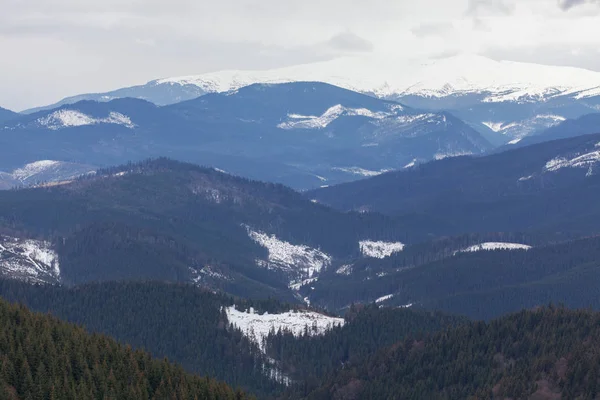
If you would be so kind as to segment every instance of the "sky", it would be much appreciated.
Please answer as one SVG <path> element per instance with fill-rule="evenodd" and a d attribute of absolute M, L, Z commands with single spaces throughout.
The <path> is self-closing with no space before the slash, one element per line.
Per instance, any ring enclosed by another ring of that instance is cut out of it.
<path fill-rule="evenodd" d="M 575 66 L 600 71 L 600 0 L 258 0 L 0 0 L 0 106 L 18 111 L 55 102 L 64 97 L 81 93 L 100 92 L 147 82 L 158 78 L 196 74 L 224 69 L 266 69 L 331 59 L 346 55 L 381 55 L 392 58 L 436 58 L 460 54 L 479 54 L 495 59 Z"/>

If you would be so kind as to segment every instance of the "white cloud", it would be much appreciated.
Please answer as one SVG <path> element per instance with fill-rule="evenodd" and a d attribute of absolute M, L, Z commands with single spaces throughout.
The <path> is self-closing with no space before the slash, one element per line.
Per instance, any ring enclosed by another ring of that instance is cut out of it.
<path fill-rule="evenodd" d="M 195 74 L 227 68 L 244 69 L 261 69 L 329 59 L 343 54 L 359 52 L 417 58 L 465 52 L 507 57 L 540 60 L 553 60 L 551 48 L 570 49 L 561 53 L 561 63 L 598 68 L 600 57 L 596 51 L 583 55 L 587 50 L 596 47 L 600 29 L 600 8 L 595 0 L 371 0 L 308 0 L 300 1 L 262 0 L 169 0 L 0 0 L 0 47 L 3 55 L 0 59 L 0 105 L 20 109 L 51 102 L 68 95 L 84 92 L 109 90 L 122 86 L 142 83 L 159 77 Z"/>

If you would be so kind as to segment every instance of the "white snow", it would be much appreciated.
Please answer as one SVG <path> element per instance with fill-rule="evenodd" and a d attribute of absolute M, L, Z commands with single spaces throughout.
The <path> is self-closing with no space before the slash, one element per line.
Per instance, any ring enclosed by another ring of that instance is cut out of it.
<path fill-rule="evenodd" d="M 49 242 L 0 236 L 0 272 L 11 278 L 39 282 L 45 282 L 46 278 L 52 281 L 58 281 L 60 278 L 60 269 L 58 256 L 52 248 Z"/>
<path fill-rule="evenodd" d="M 379 298 L 375 301 L 376 304 L 381 303 L 386 301 L 394 297 L 394 294 L 388 294 L 390 295 L 383 296 Z"/>
<path fill-rule="evenodd" d="M 596 150 L 584 154 L 578 155 L 580 154 L 575 155 L 570 158 L 562 157 L 557 157 L 547 162 L 543 170 L 551 172 L 564 168 L 589 168 L 600 162 L 600 150 Z"/>
<path fill-rule="evenodd" d="M 525 181 L 532 179 L 535 176 L 533 175 L 528 175 L 530 176 L 525 176 L 518 179 L 518 181 L 522 182 Z"/>
<path fill-rule="evenodd" d="M 296 336 L 300 336 L 306 332 L 311 335 L 320 335 L 325 333 L 332 328 L 336 326 L 343 326 L 345 322 L 344 319 L 331 317 L 314 312 L 302 310 L 298 311 L 290 311 L 280 314 L 273 314 L 265 313 L 261 315 L 254 312 L 252 308 L 246 312 L 236 310 L 234 305 L 225 309 L 229 323 L 239 329 L 263 351 L 265 350 L 265 342 L 268 336 L 271 331 L 276 332 L 280 330 L 289 332 Z"/>
<path fill-rule="evenodd" d="M 474 245 L 457 252 L 476 252 L 480 251 L 503 250 L 528 250 L 533 247 L 527 245 L 515 243 L 497 242 L 488 242 Z"/>
<path fill-rule="evenodd" d="M 288 287 L 293 290 L 298 291 L 301 287 L 315 282 L 318 281 L 318 277 L 314 277 L 316 278 L 312 278 L 301 280 L 303 281 L 295 282 L 291 283 Z"/>
<path fill-rule="evenodd" d="M 437 153 L 434 155 L 434 159 L 439 161 L 448 158 L 473 155 L 472 154 L 474 153 L 466 151 L 468 152 L 453 152 L 441 153 Z"/>
<path fill-rule="evenodd" d="M 403 251 L 405 244 L 398 242 L 392 242 L 376 241 L 364 240 L 359 242 L 360 249 L 362 254 L 367 257 L 377 258 L 382 259 L 390 256 L 395 253 Z"/>
<path fill-rule="evenodd" d="M 343 265 L 336 270 L 336 274 L 341 275 L 351 275 L 353 270 L 353 266 L 350 264 L 346 264 L 348 265 Z"/>
<path fill-rule="evenodd" d="M 248 233 L 251 238 L 259 244 L 267 249 L 269 254 L 268 261 L 259 263 L 268 268 L 275 268 L 293 272 L 306 279 L 313 278 L 322 270 L 331 264 L 332 257 L 322 251 L 303 245 L 295 245 L 279 239 L 274 235 L 269 235 L 265 233 L 255 231 L 247 227 Z"/>
<path fill-rule="evenodd" d="M 384 169 L 377 171 L 369 170 L 359 167 L 334 167 L 333 170 L 344 172 L 356 175 L 368 177 L 372 177 L 380 175 L 384 173 L 392 171 L 389 169 Z"/>
<path fill-rule="evenodd" d="M 377 119 L 382 119 L 392 114 L 384 112 L 376 112 L 363 108 L 347 108 L 339 104 L 329 108 L 320 116 L 307 116 L 296 114 L 288 114 L 288 120 L 277 125 L 278 128 L 289 130 L 292 129 L 321 129 L 325 128 L 331 123 L 341 116 L 362 116 Z"/>
<path fill-rule="evenodd" d="M 15 170 L 12 172 L 12 176 L 16 179 L 23 181 L 50 168 L 54 167 L 60 164 L 60 161 L 48 160 L 41 160 L 31 163 L 27 164 L 23 167 Z"/>
<path fill-rule="evenodd" d="M 509 122 L 502 122 L 486 121 L 481 123 L 495 132 L 514 138 L 507 144 L 516 144 L 525 137 L 537 131 L 550 128 L 563 122 L 567 119 L 561 115 L 547 114 L 540 114 L 528 119 Z"/>
<path fill-rule="evenodd" d="M 208 92 L 225 92 L 255 83 L 275 83 L 305 81 L 320 81 L 361 92 L 372 93 L 378 96 L 413 95 L 436 97 L 474 93 L 483 95 L 488 102 L 543 100 L 563 95 L 581 98 L 600 94 L 600 73 L 588 70 L 569 67 L 560 67 L 508 61 L 496 61 L 482 56 L 465 54 L 442 58 L 427 59 L 411 58 L 405 54 L 394 55 L 370 53 L 366 55 L 348 56 L 326 61 L 263 71 L 222 71 L 200 75 L 162 79 L 152 83 L 178 85 L 194 85 Z"/>
<path fill-rule="evenodd" d="M 131 129 L 136 126 L 129 117 L 117 112 L 110 112 L 108 118 L 95 118 L 85 114 L 77 110 L 66 109 L 62 109 L 53 112 L 46 116 L 37 119 L 36 122 L 40 125 L 52 130 L 57 130 L 65 128 L 92 125 L 105 123 L 106 124 L 112 124 L 121 125 Z"/>
<path fill-rule="evenodd" d="M 413 168 L 416 165 L 417 159 L 413 159 L 413 160 L 402 168 L 407 169 Z"/>

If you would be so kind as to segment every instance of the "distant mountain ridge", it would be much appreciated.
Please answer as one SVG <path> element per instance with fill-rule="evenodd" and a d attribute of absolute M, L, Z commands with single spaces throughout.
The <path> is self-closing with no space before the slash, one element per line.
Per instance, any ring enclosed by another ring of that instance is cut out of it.
<path fill-rule="evenodd" d="M 134 97 L 147 100 L 159 105 L 166 105 L 192 99 L 210 93 L 234 91 L 255 83 L 281 83 L 315 81 L 327 83 L 380 98 L 396 100 L 416 108 L 450 112 L 469 123 L 493 143 L 499 145 L 525 137 L 539 130 L 551 127 L 562 121 L 600 110 L 600 73 L 583 69 L 494 60 L 482 56 L 464 55 L 428 60 L 399 60 L 368 55 L 357 57 L 347 57 L 321 62 L 263 71 L 222 71 L 197 75 L 159 79 L 140 85 L 105 93 L 77 95 L 45 108 L 50 108 L 83 100 L 107 101 L 123 97 Z"/>
<path fill-rule="evenodd" d="M 449 113 L 424 111 L 319 82 L 258 84 L 245 87 L 233 92 L 209 94 L 196 99 L 162 107 L 143 100 L 127 98 L 103 102 L 85 101 L 23 116 L 6 124 L 0 131 L 6 144 L 1 151 L 0 170 L 8 171 L 38 160 L 66 160 L 77 163 L 105 166 L 162 156 L 216 167 L 232 173 L 256 179 L 282 183 L 298 189 L 314 188 L 369 176 L 430 160 L 465 154 L 480 154 L 491 149 L 491 144 L 472 128 Z"/>
<path fill-rule="evenodd" d="M 598 233 L 593 221 L 600 221 L 600 210 L 591 199 L 599 194 L 600 134 L 594 134 L 547 142 L 482 157 L 461 157 L 434 162 L 402 171 L 392 172 L 364 180 L 321 189 L 307 193 L 307 197 L 342 210 L 350 210 L 378 212 L 390 215 L 401 215 L 414 214 L 434 216 L 454 227 L 456 233 L 502 231 L 528 231 L 549 230 L 557 233 L 571 231 Z"/>

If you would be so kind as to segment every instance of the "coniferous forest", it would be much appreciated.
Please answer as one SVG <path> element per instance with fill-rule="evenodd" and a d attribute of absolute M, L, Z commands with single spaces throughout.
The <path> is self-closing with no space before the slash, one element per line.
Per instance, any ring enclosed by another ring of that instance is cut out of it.
<path fill-rule="evenodd" d="M 61 321 L 55 318 L 34 313 L 21 306 L 11 305 L 0 299 L 0 398 L 8 400 L 29 399 L 186 399 L 215 399 L 234 400 L 250 398 L 243 393 L 211 379 L 191 375 L 182 368 L 167 361 L 153 359 L 146 353 L 121 344 L 103 335 L 91 335 L 81 328 Z"/>

